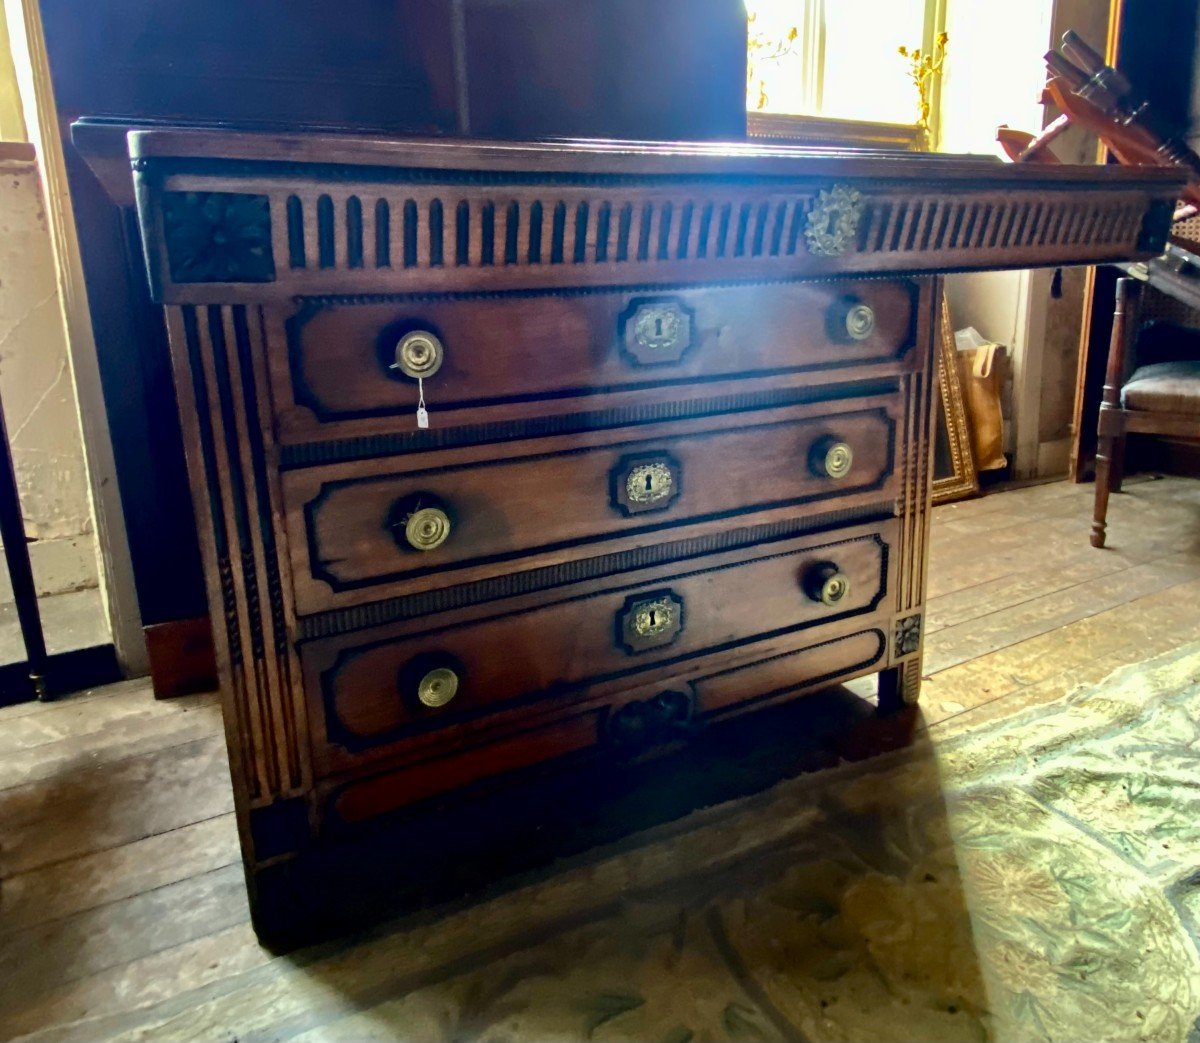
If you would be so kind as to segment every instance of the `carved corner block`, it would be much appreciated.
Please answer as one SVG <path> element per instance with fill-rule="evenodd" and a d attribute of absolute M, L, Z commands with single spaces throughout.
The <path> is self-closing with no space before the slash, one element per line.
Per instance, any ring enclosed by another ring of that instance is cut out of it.
<path fill-rule="evenodd" d="M 162 197 L 163 236 L 171 279 L 177 283 L 265 283 L 275 281 L 269 198 L 265 195 L 219 192 L 165 192 Z"/>
<path fill-rule="evenodd" d="M 921 645 L 922 623 L 922 616 L 918 613 L 898 620 L 895 627 L 893 646 L 893 659 L 900 659 L 911 655 L 917 652 Z"/>

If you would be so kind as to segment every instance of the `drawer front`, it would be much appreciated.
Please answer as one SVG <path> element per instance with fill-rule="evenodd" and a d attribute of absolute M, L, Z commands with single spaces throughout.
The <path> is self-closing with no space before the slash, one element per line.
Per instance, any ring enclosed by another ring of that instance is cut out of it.
<path fill-rule="evenodd" d="M 324 740 L 352 756 L 369 756 L 384 745 L 423 735 L 453 739 L 456 724 L 488 728 L 487 716 L 513 707 L 539 713 L 610 685 L 627 688 L 650 670 L 673 676 L 697 660 L 731 662 L 755 657 L 755 644 L 877 610 L 889 586 L 889 549 L 896 522 L 888 522 L 784 541 L 657 570 L 642 583 L 598 587 L 520 610 L 417 632 L 347 635 L 302 646 L 301 655 L 314 718 L 325 722 Z"/>
<path fill-rule="evenodd" d="M 416 455 L 287 473 L 283 483 L 297 606 L 305 614 L 388 596 L 474 581 L 580 556 L 610 552 L 612 539 L 640 537 L 676 538 L 683 526 L 689 536 L 729 527 L 731 518 L 829 500 L 831 510 L 887 502 L 895 496 L 896 396 L 874 398 L 719 416 L 607 433 L 511 444 L 524 453 L 496 461 L 454 463 L 469 454 Z"/>
<path fill-rule="evenodd" d="M 886 619 L 878 624 L 818 642 L 809 641 L 791 651 L 732 669 L 699 676 L 688 682 L 670 681 L 632 691 L 599 706 L 582 706 L 553 721 L 497 738 L 474 743 L 443 756 L 350 782 L 330 780 L 322 788 L 330 825 L 357 823 L 496 776 L 596 747 L 631 753 L 686 737 L 698 724 L 790 697 L 805 689 L 817 688 L 879 669 L 886 657 Z"/>
<path fill-rule="evenodd" d="M 341 424 L 364 432 L 413 429 L 420 374 L 433 427 L 448 427 L 580 409 L 579 402 L 602 394 L 741 376 L 806 374 L 809 380 L 893 373 L 916 337 L 917 282 L 847 281 L 824 283 L 791 282 L 647 292 L 595 292 L 402 298 L 380 303 L 311 300 L 286 322 L 287 351 L 277 353 L 278 365 L 284 365 L 294 408 L 283 408 L 280 429 L 285 441 L 307 438 Z"/>

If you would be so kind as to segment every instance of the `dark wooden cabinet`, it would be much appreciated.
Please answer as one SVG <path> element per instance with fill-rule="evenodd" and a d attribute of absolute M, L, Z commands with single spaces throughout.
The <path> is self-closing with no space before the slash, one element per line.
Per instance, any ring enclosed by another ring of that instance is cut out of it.
<path fill-rule="evenodd" d="M 538 764 L 548 772 L 590 754 L 636 755 L 687 739 L 701 725 L 859 675 L 881 673 L 880 712 L 898 710 L 918 697 L 928 529 L 933 353 L 941 271 L 1146 256 L 1162 245 L 1177 184 L 1172 173 L 1010 167 L 983 160 L 726 145 L 460 143 L 159 130 L 132 135 L 132 154 L 152 291 L 165 308 L 217 641 L 244 853 L 261 930 L 295 927 L 328 892 L 320 871 L 351 860 L 343 845 L 392 816 L 475 795 Z"/>
<path fill-rule="evenodd" d="M 196 643 L 197 627 L 187 622 L 206 613 L 196 528 L 183 479 L 183 455 L 165 337 L 147 291 L 123 139 L 127 128 L 165 122 L 215 126 L 320 127 L 393 134 L 728 139 L 744 134 L 746 24 L 743 0 L 357 0 L 347 7 L 315 0 L 281 4 L 233 0 L 39 0 L 81 251 L 141 615 L 152 631 L 151 661 L 177 660 L 182 642 Z"/>

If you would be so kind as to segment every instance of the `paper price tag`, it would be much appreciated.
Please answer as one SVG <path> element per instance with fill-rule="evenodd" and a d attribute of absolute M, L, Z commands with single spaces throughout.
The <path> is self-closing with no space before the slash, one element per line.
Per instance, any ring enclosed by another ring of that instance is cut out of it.
<path fill-rule="evenodd" d="M 418 429 L 428 429 L 429 425 L 429 421 L 428 412 L 425 405 L 423 390 L 423 380 L 418 378 L 419 394 L 419 399 L 416 414 L 417 425 Z"/>

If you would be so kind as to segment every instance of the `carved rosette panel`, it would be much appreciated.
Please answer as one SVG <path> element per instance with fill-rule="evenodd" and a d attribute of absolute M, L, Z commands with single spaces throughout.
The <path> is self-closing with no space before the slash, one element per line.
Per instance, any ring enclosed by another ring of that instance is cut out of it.
<path fill-rule="evenodd" d="M 261 194 L 189 191 L 164 193 L 162 201 L 163 235 L 171 278 L 177 283 L 272 282 L 275 277 L 269 197 Z"/>
<path fill-rule="evenodd" d="M 271 522 L 278 509 L 278 494 L 268 460 L 269 422 L 262 365 L 263 329 L 258 309 L 210 306 L 167 309 L 187 448 L 193 464 L 189 471 L 209 583 L 209 599 L 227 712 L 236 716 L 240 748 L 232 753 L 242 762 L 240 772 L 251 807 L 265 806 L 279 797 L 302 794 L 309 785 L 308 740 L 299 669 L 288 639 L 292 611 L 282 580 L 286 563 Z"/>
<path fill-rule="evenodd" d="M 911 655 L 919 649 L 921 640 L 922 624 L 922 617 L 920 613 L 898 620 L 895 626 L 893 645 L 893 658 L 897 659 Z"/>

